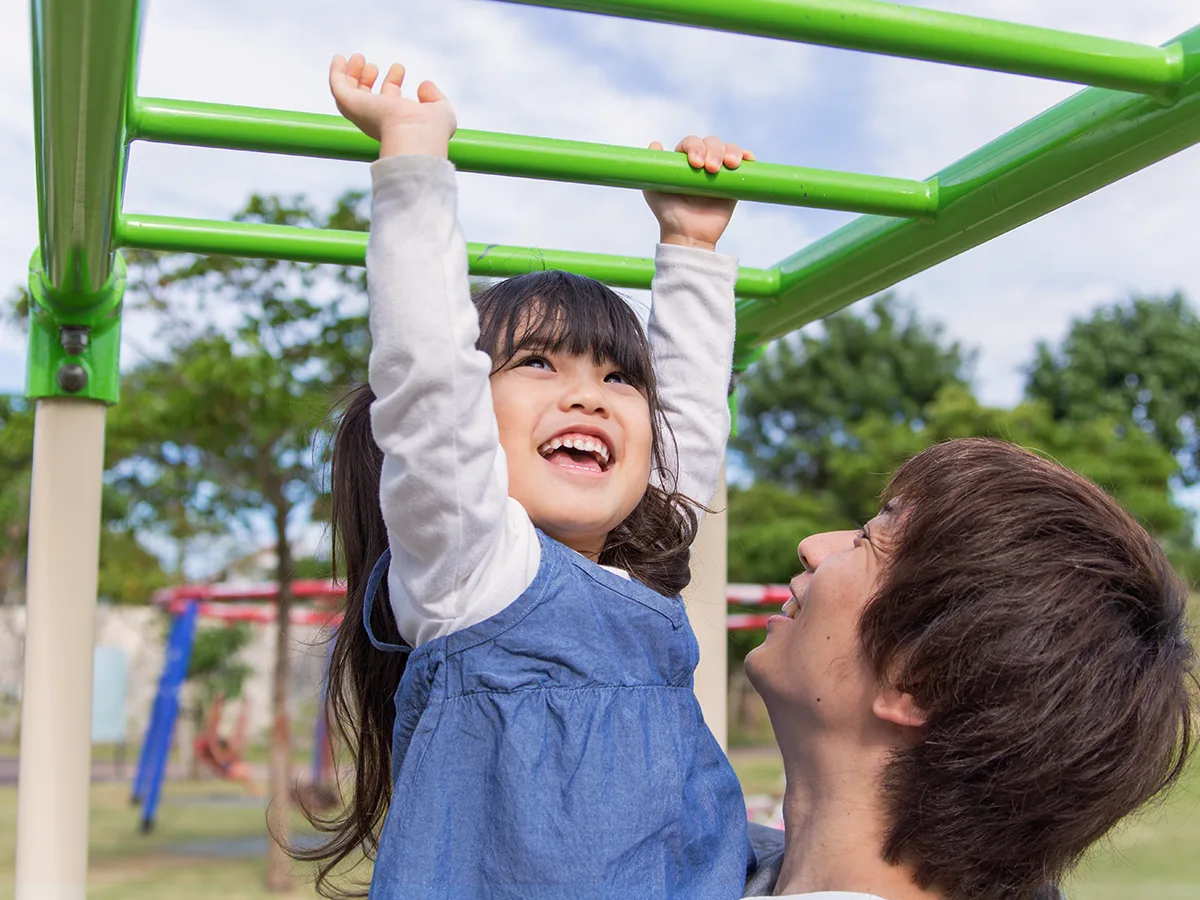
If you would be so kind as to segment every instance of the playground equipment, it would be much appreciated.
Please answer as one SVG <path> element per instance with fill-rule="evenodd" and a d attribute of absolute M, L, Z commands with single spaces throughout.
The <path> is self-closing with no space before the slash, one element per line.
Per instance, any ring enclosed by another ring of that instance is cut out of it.
<path fill-rule="evenodd" d="M 279 592 L 273 583 L 249 586 L 193 585 L 165 589 L 155 594 L 155 603 L 173 615 L 172 626 L 168 634 L 164 664 L 131 789 L 131 801 L 141 807 L 140 828 L 144 834 L 153 829 L 168 759 L 179 712 L 179 695 L 187 675 L 198 619 L 207 618 L 228 622 L 274 623 L 278 609 L 265 601 L 276 601 Z M 300 580 L 292 583 L 293 596 L 298 600 L 311 600 L 328 605 L 344 595 L 343 589 L 329 580 Z M 291 610 L 290 619 L 293 624 L 328 626 L 337 624 L 341 615 L 331 609 L 301 608 Z M 313 752 L 313 775 L 315 784 L 323 778 L 327 755 L 323 702 L 318 708 L 317 740 Z M 224 748 L 211 758 L 212 763 L 227 765 L 235 760 Z M 244 732 L 244 712 L 238 727 Z M 217 740 L 218 735 L 208 735 L 210 741 Z"/>
<path fill-rule="evenodd" d="M 354 265 L 363 263 L 366 238 L 361 234 L 126 214 L 121 205 L 127 147 L 137 140 L 358 160 L 374 158 L 377 145 L 338 117 L 138 97 L 137 92 L 138 0 L 31 0 L 40 242 L 32 263 L 28 396 L 37 400 L 28 576 L 28 607 L 16 866 L 17 900 L 84 897 L 86 876 L 90 687 L 105 406 L 117 400 L 123 266 L 117 252 L 121 247 L 280 258 Z M 887 178 L 757 162 L 714 175 L 692 170 L 678 154 L 464 130 L 451 143 L 451 159 L 464 171 L 700 194 L 860 212 L 864 215 L 768 269 L 742 268 L 738 282 L 738 365 L 744 365 L 764 343 L 997 236 L 1200 141 L 1200 27 L 1159 48 L 862 0 L 535 0 L 540 5 L 679 23 L 1038 76 L 1093 85 L 923 181 Z M 710 517 L 695 551 L 697 587 L 690 608 L 703 651 L 696 687 L 709 722 L 724 722 L 724 534 L 720 517 Z M 648 287 L 654 267 L 650 259 L 474 244 L 468 250 L 473 274 L 504 276 L 548 266 L 565 268 L 625 287 Z"/>

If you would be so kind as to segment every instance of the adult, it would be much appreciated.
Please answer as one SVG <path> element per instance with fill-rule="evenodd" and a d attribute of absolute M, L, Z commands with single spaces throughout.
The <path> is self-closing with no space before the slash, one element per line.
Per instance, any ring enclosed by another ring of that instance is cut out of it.
<path fill-rule="evenodd" d="M 818 898 L 909 900 L 1019 900 L 1043 896 L 1100 836 L 1178 778 L 1191 746 L 1192 648 L 1186 636 L 1185 591 L 1155 541 L 1101 488 L 1064 468 L 1004 442 L 970 439 L 935 445 L 901 467 L 886 490 L 882 512 L 859 531 L 815 535 L 798 545 L 804 571 L 791 583 L 794 598 L 769 625 L 766 641 L 746 658 L 746 672 L 764 699 L 782 752 L 786 777 L 784 846 L 771 871 L 775 896 Z M 762 872 L 750 888 L 764 888 Z"/>

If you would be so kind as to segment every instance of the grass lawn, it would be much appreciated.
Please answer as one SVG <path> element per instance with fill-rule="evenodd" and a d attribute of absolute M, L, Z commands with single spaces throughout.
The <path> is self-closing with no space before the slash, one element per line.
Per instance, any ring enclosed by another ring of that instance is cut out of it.
<path fill-rule="evenodd" d="M 1200 757 L 1194 757 L 1188 771 L 1166 803 L 1131 821 L 1109 839 L 1096 848 L 1068 883 L 1066 892 L 1071 900 L 1195 900 L 1200 897 Z"/>
<path fill-rule="evenodd" d="M 264 810 L 237 789 L 217 781 L 167 784 L 155 832 L 149 836 L 137 834 L 137 812 L 128 805 L 128 786 L 116 783 L 95 784 L 92 793 L 90 875 L 88 896 L 93 900 L 149 900 L 210 897 L 222 900 L 266 900 L 261 842 L 264 834 Z M 1129 825 L 1091 857 L 1067 886 L 1068 898 L 1076 900 L 1194 900 L 1200 894 L 1200 758 L 1194 762 L 1170 802 Z M 779 757 L 773 750 L 744 749 L 733 751 L 733 759 L 748 794 L 776 793 L 781 782 Z M 12 900 L 16 799 L 15 786 L 0 786 L 0 900 Z M 296 864 L 296 897 L 314 898 L 310 865 Z"/>
<path fill-rule="evenodd" d="M 271 896 L 264 889 L 265 858 L 259 847 L 266 833 L 263 805 L 248 799 L 239 789 L 217 781 L 166 784 L 155 830 L 150 836 L 137 833 L 138 812 L 128 804 L 129 785 L 118 783 L 95 784 L 92 788 L 90 826 L 89 897 L 95 900 L 126 900 L 212 897 L 221 900 L 258 900 Z M 0 786 L 0 900 L 13 899 L 16 803 L 15 786 Z M 297 897 L 317 897 L 309 884 L 309 867 L 297 863 Z"/>

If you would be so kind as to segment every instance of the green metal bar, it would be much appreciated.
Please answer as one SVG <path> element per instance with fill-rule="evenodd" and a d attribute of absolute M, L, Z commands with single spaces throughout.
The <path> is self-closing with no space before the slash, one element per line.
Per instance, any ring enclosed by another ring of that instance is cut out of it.
<path fill-rule="evenodd" d="M 362 232 L 309 229 L 286 226 L 124 214 L 118 222 L 118 241 L 120 246 L 161 251 L 293 260 L 315 263 L 361 266 L 365 263 L 367 234 Z M 618 287 L 649 288 L 654 269 L 653 259 L 489 244 L 473 243 L 467 244 L 470 274 L 479 276 L 506 277 L 547 269 L 561 269 L 588 276 Z M 741 267 L 736 291 L 743 296 L 771 296 L 779 289 L 778 271 Z"/>
<path fill-rule="evenodd" d="M 120 305 L 124 279 L 113 266 L 112 231 L 123 189 L 126 146 L 124 126 L 128 98 L 132 96 L 137 54 L 138 10 L 137 0 L 33 0 L 31 7 L 35 146 L 41 247 L 29 276 L 33 304 L 27 374 L 27 395 L 33 398 L 68 396 L 113 402 L 117 399 Z"/>
<path fill-rule="evenodd" d="M 1187 78 L 1174 105 L 1166 107 L 1146 98 L 1099 89 L 1086 89 L 937 173 L 943 203 L 935 224 L 922 225 L 877 217 L 861 217 L 780 263 L 782 291 L 776 300 L 749 300 L 739 304 L 739 342 L 747 348 L 774 339 L 1030 221 L 1200 142 L 1200 30 L 1199 26 L 1177 39 L 1185 51 Z"/>
<path fill-rule="evenodd" d="M 450 159 L 463 171 L 547 180 L 704 195 L 807 207 L 926 219 L 934 216 L 938 204 L 936 183 L 757 162 L 714 174 L 692 168 L 681 153 L 476 131 L 459 130 L 450 143 Z M 131 139 L 164 143 L 364 161 L 377 159 L 380 145 L 339 116 L 150 98 L 138 98 L 130 111 L 129 126 Z"/>
<path fill-rule="evenodd" d="M 719 30 L 1026 75 L 1166 97 L 1183 80 L 1182 50 L 1176 45 L 1157 47 L 871 0 L 505 0 L 526 5 L 564 9 Z"/>
<path fill-rule="evenodd" d="M 125 152 L 123 123 L 129 61 L 136 53 L 136 0 L 34 0 L 31 9 L 33 32 L 35 142 L 42 257 L 49 282 L 57 291 L 89 295 L 101 290 L 109 274 L 111 229 L 120 200 L 122 160 Z"/>

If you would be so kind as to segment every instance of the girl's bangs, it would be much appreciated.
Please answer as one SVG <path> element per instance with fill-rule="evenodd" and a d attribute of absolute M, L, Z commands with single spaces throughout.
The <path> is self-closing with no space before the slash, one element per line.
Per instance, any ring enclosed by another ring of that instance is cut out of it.
<path fill-rule="evenodd" d="M 589 355 L 597 362 L 609 362 L 629 376 L 640 385 L 651 385 L 653 379 L 648 341 L 635 313 L 626 301 L 609 288 L 594 280 L 557 271 L 535 273 L 510 279 L 491 288 L 477 299 L 482 322 L 480 349 L 490 354 L 498 370 L 519 354 L 533 352 Z"/>

